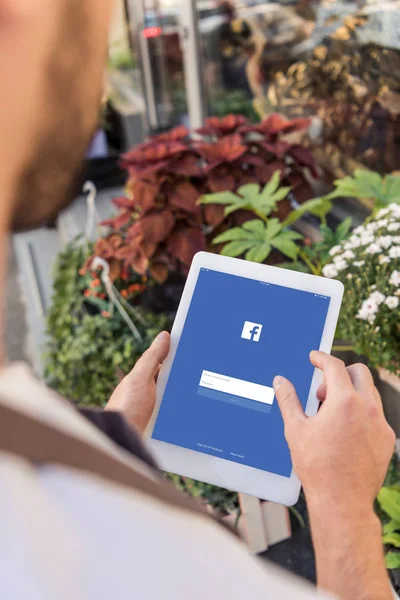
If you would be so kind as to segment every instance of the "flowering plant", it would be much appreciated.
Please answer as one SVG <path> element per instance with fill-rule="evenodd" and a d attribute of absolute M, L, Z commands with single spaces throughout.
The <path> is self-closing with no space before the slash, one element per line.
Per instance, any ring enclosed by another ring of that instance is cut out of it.
<path fill-rule="evenodd" d="M 338 278 L 345 284 L 346 289 L 339 327 L 339 336 L 351 340 L 357 353 L 367 356 L 372 366 L 385 368 L 393 373 L 400 374 L 400 334 L 398 312 L 400 301 L 400 205 L 393 203 L 386 208 L 379 211 L 375 218 L 356 228 L 348 239 L 330 249 L 331 261 L 322 269 L 325 277 Z"/>

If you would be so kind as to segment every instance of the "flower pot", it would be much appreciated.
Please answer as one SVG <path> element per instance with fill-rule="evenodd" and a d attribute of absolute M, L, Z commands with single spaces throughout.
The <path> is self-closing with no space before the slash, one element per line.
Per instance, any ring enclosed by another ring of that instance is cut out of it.
<path fill-rule="evenodd" d="M 395 432 L 398 439 L 400 436 L 400 378 L 382 368 L 378 369 L 378 379 L 377 386 L 381 395 L 384 409 L 387 420 Z"/>
<path fill-rule="evenodd" d="M 250 552 L 256 554 L 263 552 L 273 545 L 289 538 L 292 534 L 289 513 L 288 509 L 281 505 L 270 502 L 266 502 L 257 498 L 243 494 L 239 494 L 239 498 L 242 515 L 239 521 L 238 529 L 242 536 L 246 541 Z"/>
<path fill-rule="evenodd" d="M 393 374 L 382 368 L 378 368 L 378 370 L 372 369 L 372 373 L 377 387 L 381 395 L 383 405 L 386 417 L 390 425 L 396 433 L 396 437 L 400 437 L 400 378 Z M 357 355 L 354 351 L 350 350 L 338 351 L 334 349 L 333 354 L 345 362 L 347 366 L 359 362 L 368 365 L 368 359 L 363 356 Z M 335 341 L 334 348 L 345 348 L 349 342 Z"/>

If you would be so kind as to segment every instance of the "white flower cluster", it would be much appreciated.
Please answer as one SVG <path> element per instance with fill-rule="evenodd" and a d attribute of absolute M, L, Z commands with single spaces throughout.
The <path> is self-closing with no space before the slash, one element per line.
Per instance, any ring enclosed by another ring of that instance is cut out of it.
<path fill-rule="evenodd" d="M 354 250 L 360 248 L 367 259 L 369 255 L 379 254 L 378 260 L 381 265 L 390 263 L 392 259 L 400 258 L 400 235 L 380 235 L 379 230 L 384 228 L 391 233 L 395 233 L 400 230 L 400 205 L 393 203 L 387 208 L 381 210 L 377 215 L 377 219 L 365 225 L 360 226 L 356 228 L 351 236 L 344 244 L 335 246 L 330 250 L 330 254 L 333 258 L 332 262 L 326 265 L 323 269 L 323 276 L 330 278 L 336 278 L 340 272 L 351 266 L 362 268 L 365 264 L 365 260 L 354 261 L 355 255 Z"/>
<path fill-rule="evenodd" d="M 392 260 L 400 258 L 400 235 L 396 235 L 396 231 L 400 233 L 400 205 L 394 203 L 379 212 L 375 220 L 367 224 L 356 228 L 349 239 L 342 244 L 334 247 L 329 251 L 333 261 L 323 268 L 323 276 L 330 278 L 335 278 L 343 271 L 347 269 L 360 269 L 373 260 L 373 255 L 378 255 L 374 260 L 380 265 L 390 264 Z M 375 284 L 369 288 L 370 293 L 367 299 L 362 302 L 356 317 L 371 324 L 375 321 L 380 308 L 384 306 L 391 310 L 397 309 L 400 303 L 400 271 L 394 270 L 388 274 L 388 285 L 396 289 L 390 289 L 388 295 L 386 290 L 386 295 L 377 289 Z M 346 279 L 352 279 L 354 274 L 350 272 L 346 275 Z"/>
<path fill-rule="evenodd" d="M 363 301 L 360 309 L 357 314 L 357 318 L 368 321 L 371 325 L 375 320 L 377 314 L 379 310 L 380 305 L 384 303 L 388 308 L 392 310 L 396 309 L 399 305 L 400 301 L 398 296 L 386 296 L 378 291 L 373 291 L 367 299 Z"/>

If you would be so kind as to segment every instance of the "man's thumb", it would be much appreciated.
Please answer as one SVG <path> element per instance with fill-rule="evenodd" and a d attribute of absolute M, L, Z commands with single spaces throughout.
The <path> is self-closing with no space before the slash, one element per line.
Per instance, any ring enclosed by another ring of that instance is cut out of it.
<path fill-rule="evenodd" d="M 161 364 L 163 363 L 169 353 L 170 345 L 170 335 L 164 331 L 159 334 L 152 344 L 139 360 L 133 370 L 135 374 L 149 380 L 155 377 Z"/>
<path fill-rule="evenodd" d="M 281 376 L 277 376 L 274 380 L 273 385 L 279 407 L 286 427 L 294 421 L 301 421 L 305 419 L 305 414 L 295 389 L 291 382 Z"/>

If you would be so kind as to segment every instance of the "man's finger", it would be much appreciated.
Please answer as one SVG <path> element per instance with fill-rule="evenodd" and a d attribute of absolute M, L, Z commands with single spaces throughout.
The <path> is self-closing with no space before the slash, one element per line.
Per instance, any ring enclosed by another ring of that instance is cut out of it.
<path fill-rule="evenodd" d="M 150 347 L 143 355 L 136 364 L 134 368 L 135 376 L 141 377 L 147 381 L 152 381 L 156 376 L 160 366 L 164 361 L 169 353 L 170 345 L 170 337 L 169 333 L 164 331 L 159 334 Z"/>
<path fill-rule="evenodd" d="M 328 394 L 330 390 L 335 390 L 335 398 L 340 399 L 344 394 L 354 392 L 354 388 L 349 374 L 343 361 L 320 351 L 313 351 L 310 355 L 311 364 L 323 371 L 325 384 L 326 383 Z"/>
<path fill-rule="evenodd" d="M 358 363 L 348 367 L 349 374 L 356 390 L 365 400 L 372 403 L 376 403 L 382 408 L 382 402 L 378 390 L 376 389 L 372 375 L 368 367 L 364 364 Z"/>
<path fill-rule="evenodd" d="M 280 408 L 285 425 L 286 428 L 295 422 L 299 423 L 306 419 L 303 409 L 294 387 L 291 382 L 281 376 L 277 376 L 274 380 L 273 385 L 279 407 Z"/>

